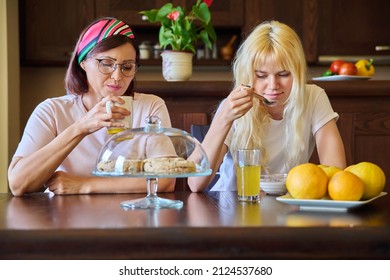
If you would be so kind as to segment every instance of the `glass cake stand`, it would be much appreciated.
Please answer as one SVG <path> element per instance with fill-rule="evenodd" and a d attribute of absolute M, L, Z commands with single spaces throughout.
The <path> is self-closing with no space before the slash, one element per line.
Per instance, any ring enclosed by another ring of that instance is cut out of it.
<path fill-rule="evenodd" d="M 139 199 L 125 201 L 121 202 L 121 207 L 126 210 L 137 209 L 158 209 L 167 208 L 180 209 L 183 205 L 183 201 L 163 198 L 158 196 L 158 180 L 161 178 L 182 178 L 196 176 L 209 176 L 212 172 L 206 154 L 198 140 L 185 131 L 173 128 L 163 128 L 159 118 L 153 116 L 147 118 L 145 127 L 127 130 L 116 134 L 110 137 L 101 150 L 97 159 L 95 168 L 91 173 L 96 176 L 112 177 L 145 178 L 146 182 L 146 197 Z M 150 170 L 154 166 L 156 170 Z"/>

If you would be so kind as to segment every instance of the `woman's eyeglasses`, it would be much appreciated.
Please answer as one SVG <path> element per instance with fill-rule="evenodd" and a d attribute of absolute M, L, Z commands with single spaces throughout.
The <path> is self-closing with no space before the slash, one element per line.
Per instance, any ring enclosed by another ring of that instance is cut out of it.
<path fill-rule="evenodd" d="M 117 68 L 119 65 L 120 67 L 121 72 L 124 76 L 129 77 L 134 76 L 138 69 L 138 65 L 136 63 L 132 62 L 127 62 L 120 64 L 114 62 L 116 61 L 109 59 L 99 59 L 95 58 L 98 63 L 98 67 L 99 71 L 103 74 L 110 74 L 114 72 Z"/>

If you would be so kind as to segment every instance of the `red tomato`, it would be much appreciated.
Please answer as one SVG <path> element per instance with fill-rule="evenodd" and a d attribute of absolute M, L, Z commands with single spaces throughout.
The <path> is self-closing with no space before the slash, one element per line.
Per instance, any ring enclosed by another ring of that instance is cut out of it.
<path fill-rule="evenodd" d="M 333 74 L 339 74 L 339 70 L 341 66 L 341 65 L 345 63 L 345 61 L 341 60 L 336 60 L 332 62 L 330 66 L 330 69 Z"/>
<path fill-rule="evenodd" d="M 339 75 L 357 75 L 357 69 L 354 63 L 348 62 L 344 62 L 346 63 L 342 64 L 339 70 Z"/>

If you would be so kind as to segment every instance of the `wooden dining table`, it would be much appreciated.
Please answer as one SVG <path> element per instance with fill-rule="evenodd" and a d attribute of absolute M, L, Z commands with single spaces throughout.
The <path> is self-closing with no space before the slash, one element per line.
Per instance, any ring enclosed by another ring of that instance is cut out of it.
<path fill-rule="evenodd" d="M 262 193 L 260 203 L 245 203 L 237 201 L 237 192 L 215 192 L 193 193 L 184 191 L 171 193 L 160 193 L 160 197 L 184 201 L 181 209 L 167 209 L 127 210 L 121 207 L 121 202 L 145 197 L 145 194 L 56 195 L 46 193 L 37 193 L 16 197 L 6 193 L 0 194 L 0 259 L 59 259 L 63 260 L 78 259 L 259 259 L 390 259 L 390 195 L 385 195 L 365 205 L 342 212 L 331 211 L 301 210 L 299 206 L 291 205 L 278 201 L 276 197 Z"/>

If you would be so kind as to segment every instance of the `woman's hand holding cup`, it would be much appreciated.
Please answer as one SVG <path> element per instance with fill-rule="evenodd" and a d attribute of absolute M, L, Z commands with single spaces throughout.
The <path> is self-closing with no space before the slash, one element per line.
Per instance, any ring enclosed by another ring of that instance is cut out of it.
<path fill-rule="evenodd" d="M 109 113 L 116 113 L 112 111 L 113 106 L 127 109 L 130 113 L 129 115 L 125 115 L 125 117 L 121 119 L 112 119 L 115 125 L 108 127 L 107 132 L 110 134 L 114 134 L 122 131 L 126 129 L 131 129 L 132 127 L 132 121 L 133 101 L 133 97 L 131 96 L 120 96 L 120 98 L 125 102 L 123 103 L 115 102 L 110 100 L 106 101 L 106 112 Z"/>

